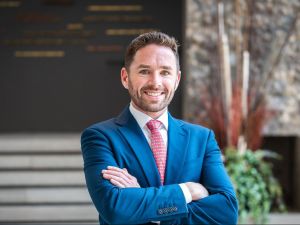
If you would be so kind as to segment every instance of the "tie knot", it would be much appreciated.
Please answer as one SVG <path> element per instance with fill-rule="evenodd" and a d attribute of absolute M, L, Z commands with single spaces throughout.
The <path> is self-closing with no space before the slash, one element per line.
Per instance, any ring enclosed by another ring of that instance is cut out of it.
<path fill-rule="evenodd" d="M 146 124 L 148 128 L 151 132 L 157 130 L 161 127 L 162 123 L 160 121 L 156 120 L 149 120 L 151 121 L 147 122 L 147 124 Z"/>

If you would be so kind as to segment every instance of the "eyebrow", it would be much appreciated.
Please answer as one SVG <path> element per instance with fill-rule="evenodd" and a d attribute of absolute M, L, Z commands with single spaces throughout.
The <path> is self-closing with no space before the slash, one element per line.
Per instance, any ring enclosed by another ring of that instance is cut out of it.
<path fill-rule="evenodd" d="M 172 67 L 168 66 L 161 66 L 162 69 L 168 70 L 172 70 Z"/>
<path fill-rule="evenodd" d="M 141 68 L 150 68 L 150 66 L 149 65 L 141 64 L 136 68 L 140 69 Z"/>
<path fill-rule="evenodd" d="M 151 68 L 149 65 L 141 64 L 137 67 L 138 69 L 145 68 Z M 162 66 L 159 68 L 167 70 L 172 70 L 172 67 L 168 66 Z"/>

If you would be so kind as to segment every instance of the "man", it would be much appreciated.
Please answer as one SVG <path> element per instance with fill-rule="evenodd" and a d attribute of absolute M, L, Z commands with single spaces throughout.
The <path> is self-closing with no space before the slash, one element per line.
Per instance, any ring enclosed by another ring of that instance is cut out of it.
<path fill-rule="evenodd" d="M 235 224 L 237 220 L 237 202 L 233 188 L 222 163 L 220 151 L 212 131 L 199 125 L 195 125 L 173 118 L 168 112 L 167 108 L 179 84 L 181 76 L 176 40 L 163 33 L 157 32 L 149 32 L 141 35 L 132 41 L 127 49 L 125 57 L 125 67 L 121 69 L 121 81 L 124 87 L 128 90 L 131 97 L 131 103 L 118 117 L 91 126 L 84 131 L 81 138 L 82 150 L 84 161 L 84 170 L 88 189 L 92 199 L 99 213 L 100 224 L 141 224 L 146 223 L 175 224 Z"/>

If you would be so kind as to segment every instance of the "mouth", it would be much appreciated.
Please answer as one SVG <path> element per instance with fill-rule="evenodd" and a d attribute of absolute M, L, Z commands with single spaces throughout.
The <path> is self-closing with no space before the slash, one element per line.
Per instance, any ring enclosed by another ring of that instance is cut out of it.
<path fill-rule="evenodd" d="M 165 94 L 164 93 L 163 91 L 144 91 L 145 94 L 151 97 L 158 97 Z"/>

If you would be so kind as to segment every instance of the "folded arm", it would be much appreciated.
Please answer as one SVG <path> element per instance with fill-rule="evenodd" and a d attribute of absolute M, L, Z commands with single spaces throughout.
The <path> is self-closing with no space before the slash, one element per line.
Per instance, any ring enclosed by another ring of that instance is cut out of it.
<path fill-rule="evenodd" d="M 124 188 L 135 187 L 139 188 L 140 186 L 136 178 L 130 174 L 128 172 L 126 168 L 121 169 L 121 168 L 110 166 L 108 166 L 106 170 L 102 170 L 102 174 L 103 178 L 108 180 L 114 185 L 120 188 Z M 182 183 L 178 185 L 183 189 L 182 185 L 185 185 L 187 191 L 189 196 L 185 198 L 187 203 L 191 202 L 192 201 L 196 201 L 208 196 L 208 192 L 204 186 L 199 183 L 191 182 L 185 182 L 187 183 Z M 181 191 L 185 192 L 184 190 Z"/>
<path fill-rule="evenodd" d="M 211 190 L 214 195 L 210 198 L 205 198 L 209 196 L 208 192 L 204 186 L 199 183 L 191 182 L 182 183 L 186 186 L 191 196 L 191 203 L 187 205 L 189 213 L 188 213 L 187 217 L 181 217 L 171 220 L 165 221 L 161 224 L 207 224 L 205 223 L 214 224 L 223 224 L 232 221 L 228 224 L 234 224 L 237 222 L 235 220 L 236 216 L 234 212 L 231 216 L 230 211 L 226 213 L 227 208 L 234 208 L 236 203 L 234 197 L 229 196 L 225 193 L 219 194 L 218 190 Z M 124 168 L 122 169 L 115 167 L 109 166 L 108 168 L 102 171 L 102 176 L 116 186 L 120 188 L 124 188 L 135 187 L 139 188 L 140 186 L 138 183 L 136 178 L 128 173 L 127 169 Z M 210 170 L 214 170 L 211 167 Z M 203 199 L 200 201 L 198 200 Z"/>
<path fill-rule="evenodd" d="M 142 188 L 131 187 L 127 188 L 120 188 L 114 185 L 108 180 L 100 176 L 101 171 L 109 166 L 113 166 L 118 167 L 111 149 L 110 143 L 107 139 L 104 134 L 96 130 L 88 129 L 82 135 L 82 150 L 84 161 L 84 170 L 88 189 L 94 204 L 102 218 L 109 224 L 121 224 L 126 222 L 126 224 L 145 223 L 152 221 L 161 221 L 175 219 L 186 216 L 188 212 L 184 196 L 177 184 L 163 186 L 158 188 L 154 187 Z"/>

